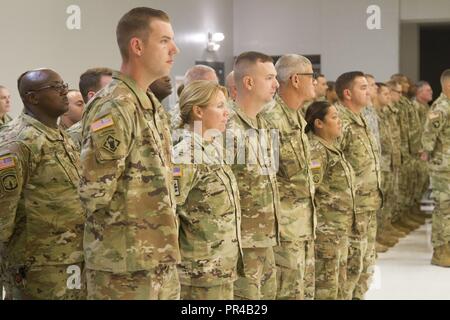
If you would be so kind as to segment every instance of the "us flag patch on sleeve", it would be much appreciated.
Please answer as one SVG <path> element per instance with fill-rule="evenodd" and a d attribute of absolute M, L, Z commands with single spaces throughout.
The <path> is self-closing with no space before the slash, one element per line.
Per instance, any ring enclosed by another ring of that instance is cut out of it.
<path fill-rule="evenodd" d="M 0 157 L 0 170 L 3 170 L 8 168 L 15 167 L 15 165 L 14 158 L 11 156 L 7 156 L 5 157 Z"/>
<path fill-rule="evenodd" d="M 112 126 L 114 123 L 114 122 L 111 116 L 107 116 L 98 120 L 91 124 L 91 128 L 93 132 L 96 132 L 105 128 Z"/>
<path fill-rule="evenodd" d="M 173 177 L 180 177 L 182 176 L 182 172 L 181 167 L 174 167 L 173 170 Z"/>

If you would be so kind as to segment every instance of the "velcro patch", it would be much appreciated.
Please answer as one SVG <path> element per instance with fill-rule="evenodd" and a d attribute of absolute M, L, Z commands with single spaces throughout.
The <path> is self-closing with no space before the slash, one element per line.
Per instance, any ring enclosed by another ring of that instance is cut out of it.
<path fill-rule="evenodd" d="M 310 168 L 313 169 L 320 169 L 321 167 L 321 163 L 319 161 L 313 160 L 311 162 Z"/>
<path fill-rule="evenodd" d="M 181 167 L 174 167 L 173 170 L 173 177 L 182 177 L 182 171 Z"/>
<path fill-rule="evenodd" d="M 111 116 L 107 116 L 98 120 L 91 124 L 91 128 L 93 132 L 96 132 L 103 129 L 111 126 L 114 125 L 114 122 Z"/>
<path fill-rule="evenodd" d="M 174 192 L 176 196 L 180 196 L 181 195 L 179 185 L 179 181 L 176 179 L 174 179 L 173 182 L 174 188 Z"/>
<path fill-rule="evenodd" d="M 3 176 L 2 176 L 0 181 L 5 191 L 10 192 L 15 190 L 18 186 L 17 176 L 14 174 L 7 174 Z"/>
<path fill-rule="evenodd" d="M 120 144 L 121 142 L 115 138 L 111 135 L 108 135 L 102 147 L 111 152 L 115 152 Z"/>
<path fill-rule="evenodd" d="M 428 115 L 429 120 L 433 120 L 434 119 L 439 118 L 440 114 L 436 112 L 430 112 Z"/>
<path fill-rule="evenodd" d="M 14 159 L 12 156 L 7 156 L 5 157 L 0 157 L 0 170 L 5 170 L 3 169 L 11 168 L 16 166 Z"/>

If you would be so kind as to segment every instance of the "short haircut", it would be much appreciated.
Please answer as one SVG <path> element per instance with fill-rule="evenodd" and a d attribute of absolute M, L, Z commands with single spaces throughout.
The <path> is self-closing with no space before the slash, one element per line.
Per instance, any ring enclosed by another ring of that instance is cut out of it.
<path fill-rule="evenodd" d="M 277 73 L 277 79 L 280 83 L 284 83 L 288 82 L 291 76 L 296 73 L 304 73 L 307 67 L 311 65 L 310 60 L 303 56 L 295 54 L 287 54 L 280 57 L 276 63 L 275 66 Z"/>
<path fill-rule="evenodd" d="M 427 85 L 430 85 L 427 81 L 421 80 L 419 81 L 415 84 L 415 86 L 417 91 L 423 87 Z"/>
<path fill-rule="evenodd" d="M 328 92 L 333 91 L 335 91 L 335 82 L 333 81 L 327 81 L 327 85 L 328 87 L 326 91 Z"/>
<path fill-rule="evenodd" d="M 375 77 L 373 75 L 369 74 L 365 74 L 363 75 L 367 78 L 375 79 Z"/>
<path fill-rule="evenodd" d="M 364 73 L 360 71 L 350 71 L 352 72 L 347 72 L 340 75 L 336 81 L 335 88 L 336 86 L 336 92 L 340 100 L 344 100 L 344 90 L 349 89 L 353 87 L 354 80 L 359 77 L 365 77 Z"/>
<path fill-rule="evenodd" d="M 393 80 L 389 80 L 391 81 L 386 82 L 386 84 L 390 89 L 394 89 L 398 86 L 400 85 L 401 87 L 401 83 L 397 81 Z"/>
<path fill-rule="evenodd" d="M 116 36 L 121 55 L 123 60 L 126 61 L 129 59 L 128 47 L 131 39 L 135 37 L 140 38 L 145 44 L 150 32 L 150 25 L 153 20 L 161 20 L 166 22 L 170 22 L 169 16 L 163 11 L 147 7 L 137 7 L 126 13 L 120 20 L 116 29 Z"/>
<path fill-rule="evenodd" d="M 187 70 L 184 77 L 184 84 L 185 86 L 196 80 L 210 80 L 205 77 L 209 74 L 214 74 L 217 79 L 217 75 L 214 69 L 208 66 L 204 65 L 195 65 Z"/>
<path fill-rule="evenodd" d="M 383 87 L 390 89 L 389 88 L 385 83 L 380 82 L 376 82 L 377 90 L 378 94 L 379 92 L 380 94 Z"/>
<path fill-rule="evenodd" d="M 181 122 L 180 127 L 186 124 L 189 124 L 191 120 L 191 115 L 193 107 L 196 106 L 203 108 L 207 107 L 213 97 L 221 91 L 227 99 L 228 94 L 226 88 L 213 81 L 197 80 L 187 85 L 182 92 L 179 101 L 180 112 Z"/>
<path fill-rule="evenodd" d="M 242 79 L 249 74 L 250 69 L 254 66 L 259 62 L 264 63 L 269 62 L 273 63 L 273 59 L 269 56 L 263 53 L 252 51 L 247 51 L 249 52 L 244 52 L 239 55 L 236 59 L 233 70 L 234 72 L 234 77 L 236 85 L 238 86 Z"/>
<path fill-rule="evenodd" d="M 112 76 L 113 71 L 108 68 L 92 68 L 84 72 L 80 77 L 79 84 L 79 88 L 84 101 L 86 104 L 88 101 L 88 92 L 91 91 L 98 92 L 101 88 L 100 80 L 102 76 Z"/>
<path fill-rule="evenodd" d="M 442 87 L 444 86 L 444 82 L 450 80 L 450 69 L 446 69 L 446 71 L 445 69 L 441 75 L 440 80 Z"/>

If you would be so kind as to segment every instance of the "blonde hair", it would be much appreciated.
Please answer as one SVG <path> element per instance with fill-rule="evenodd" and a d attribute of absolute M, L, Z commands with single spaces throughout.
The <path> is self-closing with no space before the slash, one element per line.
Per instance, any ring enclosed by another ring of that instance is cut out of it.
<path fill-rule="evenodd" d="M 190 123 L 192 110 L 194 106 L 198 106 L 202 108 L 207 107 L 213 97 L 214 97 L 219 93 L 217 92 L 221 92 L 225 95 L 225 99 L 228 96 L 226 88 L 213 81 L 197 80 L 192 82 L 185 87 L 182 92 L 179 100 L 180 114 L 181 120 L 180 127 Z"/>

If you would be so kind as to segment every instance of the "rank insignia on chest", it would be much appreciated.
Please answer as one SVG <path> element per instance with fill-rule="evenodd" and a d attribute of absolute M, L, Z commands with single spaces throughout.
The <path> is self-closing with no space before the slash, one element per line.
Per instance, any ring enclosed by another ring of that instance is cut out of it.
<path fill-rule="evenodd" d="M 113 136 L 109 135 L 108 135 L 104 142 L 103 147 L 104 148 L 109 151 L 114 152 L 115 152 L 120 144 L 120 141 L 114 138 Z"/>
<path fill-rule="evenodd" d="M 320 182 L 320 176 L 318 174 L 314 174 L 313 177 L 313 181 L 316 185 L 317 184 Z"/>
<path fill-rule="evenodd" d="M 173 170 L 173 177 L 180 177 L 182 176 L 182 172 L 181 167 L 174 167 Z"/>
<path fill-rule="evenodd" d="M 3 170 L 8 168 L 15 167 L 15 165 L 14 158 L 10 156 L 6 156 L 8 157 L 0 157 L 0 170 Z"/>
<path fill-rule="evenodd" d="M 174 192 L 176 196 L 180 196 L 181 192 L 180 194 L 179 181 L 176 179 L 174 179 L 173 182 L 174 188 Z"/>

